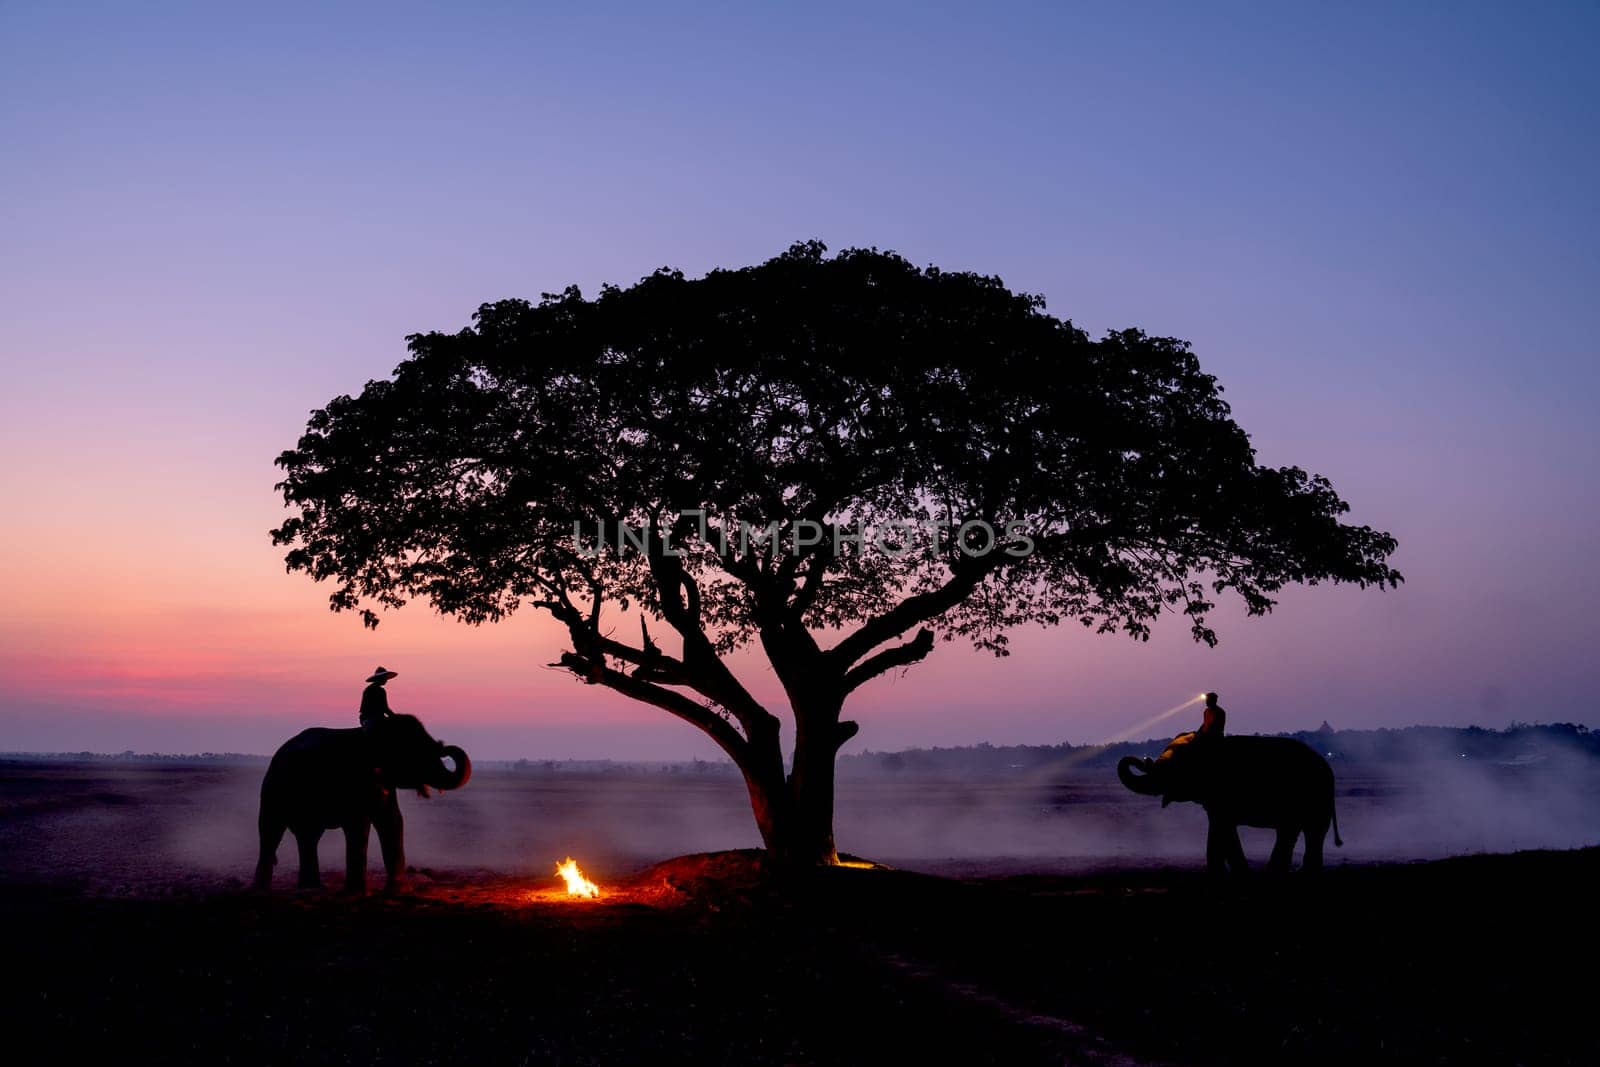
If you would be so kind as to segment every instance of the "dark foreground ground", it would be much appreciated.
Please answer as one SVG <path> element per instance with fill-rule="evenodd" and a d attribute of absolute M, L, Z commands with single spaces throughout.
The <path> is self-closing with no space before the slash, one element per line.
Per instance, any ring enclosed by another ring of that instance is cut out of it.
<path fill-rule="evenodd" d="M 82 770 L 17 771 L 0 780 L 0 901 L 8 965 L 0 1022 L 7 1046 L 47 1049 L 50 1062 L 603 1064 L 650 1063 L 1575 1063 L 1600 1063 L 1595 971 L 1600 850 L 1526 852 L 1413 863 L 1346 863 L 1320 878 L 1209 884 L 1191 859 L 1137 869 L 937 877 L 905 870 L 839 869 L 777 888 L 740 855 L 636 873 L 612 869 L 600 902 L 571 902 L 552 895 L 550 878 L 533 873 L 422 869 L 412 897 L 352 899 L 292 892 L 292 848 L 271 896 L 251 896 L 226 879 L 139 869 L 116 885 L 75 873 L 50 879 L 41 854 L 64 868 L 90 826 L 111 866 L 120 852 L 160 855 L 161 826 L 138 782 L 99 783 Z"/>
<path fill-rule="evenodd" d="M 120 1062 L 590 1064 L 639 1062 L 776 1063 L 1600 1063 L 1592 969 L 1597 949 L 1593 905 L 1600 850 L 1331 871 L 1320 884 L 1259 884 L 1217 892 L 1189 874 L 949 881 L 897 871 L 843 870 L 783 895 L 718 889 L 684 903 L 521 901 L 517 886 L 495 884 L 452 898 L 448 882 L 409 899 L 253 898 L 238 894 L 119 900 L 16 887 L 2 890 L 12 985 L 2 1012 L 7 1041 L 51 1050 L 52 1062 L 91 1056 Z"/>

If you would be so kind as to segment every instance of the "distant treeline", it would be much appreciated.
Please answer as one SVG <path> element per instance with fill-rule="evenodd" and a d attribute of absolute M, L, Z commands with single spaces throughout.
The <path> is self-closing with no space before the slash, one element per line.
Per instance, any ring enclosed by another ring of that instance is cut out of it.
<path fill-rule="evenodd" d="M 69 752 L 0 752 L 0 760 L 100 762 L 111 762 L 116 761 L 150 763 L 232 763 L 265 764 L 271 757 L 264 755 L 228 752 L 222 753 L 209 752 L 195 753 L 165 753 L 155 752 L 139 753 L 128 750 L 118 753 L 100 753 L 87 751 Z"/>
<path fill-rule="evenodd" d="M 1511 764 L 1538 762 L 1558 752 L 1575 753 L 1600 760 L 1600 734 L 1579 723 L 1514 724 L 1503 730 L 1468 727 L 1417 726 L 1368 730 L 1335 730 L 1325 722 L 1320 729 L 1276 735 L 1300 739 L 1335 762 L 1396 763 L 1435 759 L 1484 761 Z M 839 775 L 895 773 L 1003 774 L 1058 766 L 1094 768 L 1110 767 L 1126 755 L 1154 755 L 1162 750 L 1170 736 L 1108 745 L 1036 745 L 996 746 L 986 743 L 970 746 L 846 754 L 839 759 Z"/>
<path fill-rule="evenodd" d="M 529 774 L 606 774 L 621 773 L 693 776 L 702 775 L 740 775 L 738 768 L 729 760 L 645 761 L 591 760 L 533 760 L 524 758 L 513 761 L 474 761 L 474 767 L 487 767 Z"/>
<path fill-rule="evenodd" d="M 1332 760 L 1371 763 L 1407 763 L 1436 759 L 1477 761 L 1513 765 L 1539 762 L 1555 754 L 1574 754 L 1600 760 L 1600 732 L 1575 723 L 1531 724 L 1515 723 L 1503 730 L 1469 727 L 1416 726 L 1367 730 L 1335 730 L 1326 722 L 1319 730 L 1277 734 L 1302 740 Z M 845 754 L 838 759 L 840 776 L 863 776 L 890 773 L 1008 774 L 1046 768 L 1108 768 L 1127 755 L 1155 755 L 1165 746 L 1170 736 L 1110 745 L 978 745 Z M 523 759 L 474 761 L 476 767 L 528 774 L 657 774 L 678 776 L 739 775 L 737 768 L 728 760 L 644 761 Z M 48 753 L 0 752 L 0 760 L 118 761 L 143 762 L 265 764 L 268 756 L 236 753 L 96 753 L 85 751 Z"/>

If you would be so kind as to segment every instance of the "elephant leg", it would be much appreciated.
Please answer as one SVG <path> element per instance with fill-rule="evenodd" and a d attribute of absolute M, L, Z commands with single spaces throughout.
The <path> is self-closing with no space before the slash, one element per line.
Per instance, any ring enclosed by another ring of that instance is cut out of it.
<path fill-rule="evenodd" d="M 1214 875 L 1222 875 L 1227 873 L 1228 865 L 1239 845 L 1236 828 L 1216 817 L 1209 819 L 1206 850 L 1208 871 Z"/>
<path fill-rule="evenodd" d="M 318 855 L 318 844 L 323 832 L 321 827 L 293 828 L 299 855 L 299 864 L 298 887 L 302 889 L 314 889 L 322 887 Z"/>
<path fill-rule="evenodd" d="M 274 867 L 276 863 L 276 852 L 287 829 L 285 824 L 269 816 L 266 811 L 262 811 L 258 820 L 258 827 L 260 839 L 260 851 L 252 888 L 259 890 L 264 890 L 269 888 Z"/>
<path fill-rule="evenodd" d="M 407 887 L 406 866 L 403 842 L 403 820 L 396 791 L 391 791 L 376 820 L 378 835 L 386 872 L 385 892 L 393 894 L 405 891 Z"/>
<path fill-rule="evenodd" d="M 343 828 L 346 846 L 346 871 L 343 893 L 350 895 L 360 895 L 365 893 L 368 846 L 370 831 L 370 826 L 365 820 L 348 823 Z"/>
<path fill-rule="evenodd" d="M 1328 823 L 1324 821 L 1307 826 L 1305 830 L 1305 848 L 1303 862 L 1303 870 L 1314 873 L 1323 869 L 1323 858 L 1324 840 L 1328 830 Z"/>
<path fill-rule="evenodd" d="M 1281 827 L 1277 829 L 1275 843 L 1267 864 L 1267 871 L 1274 874 L 1283 874 L 1289 872 L 1294 846 L 1300 830 L 1296 827 Z"/>
<path fill-rule="evenodd" d="M 1236 825 L 1229 824 L 1226 828 L 1226 855 L 1228 863 L 1235 875 L 1243 875 L 1249 873 L 1249 865 L 1245 855 Z"/>

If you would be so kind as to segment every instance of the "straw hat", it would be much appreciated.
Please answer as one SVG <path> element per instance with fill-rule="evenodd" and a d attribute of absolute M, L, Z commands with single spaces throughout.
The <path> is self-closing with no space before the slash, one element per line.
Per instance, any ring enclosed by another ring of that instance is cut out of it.
<path fill-rule="evenodd" d="M 379 665 L 371 676 L 366 679 L 366 683 L 373 683 L 381 681 L 385 681 L 390 678 L 397 676 L 398 672 L 390 671 Z"/>

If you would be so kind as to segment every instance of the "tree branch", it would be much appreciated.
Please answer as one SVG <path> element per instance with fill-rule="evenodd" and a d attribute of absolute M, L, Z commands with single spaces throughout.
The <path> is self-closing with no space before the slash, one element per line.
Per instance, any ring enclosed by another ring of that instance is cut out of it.
<path fill-rule="evenodd" d="M 664 539 L 654 527 L 651 532 L 648 562 L 662 616 L 683 639 L 683 655 L 679 666 L 691 686 L 708 698 L 728 709 L 751 737 L 776 727 L 776 719 L 745 688 L 719 655 L 700 621 L 701 596 L 697 583 L 687 571 L 681 558 L 666 554 Z"/>
<path fill-rule="evenodd" d="M 606 667 L 604 663 L 573 652 L 563 652 L 557 665 L 566 668 L 589 684 L 600 684 L 631 698 L 660 708 L 696 726 L 711 737 L 742 768 L 748 756 L 747 742 L 728 721 L 711 709 L 680 693 Z"/>
<path fill-rule="evenodd" d="M 834 554 L 832 538 L 833 528 L 829 527 L 827 531 L 829 536 L 809 557 L 810 563 L 790 604 L 789 611 L 794 619 L 800 620 L 815 600 L 820 590 L 827 567 L 833 560 Z"/>
<path fill-rule="evenodd" d="M 945 584 L 935 589 L 908 597 L 889 610 L 867 621 L 828 650 L 825 655 L 842 668 L 848 668 L 878 646 L 901 635 L 912 627 L 929 621 L 961 603 L 1001 561 L 1001 554 L 992 552 L 986 556 L 961 558 L 952 569 L 952 576 Z"/>
<path fill-rule="evenodd" d="M 844 692 L 848 694 L 866 682 L 892 670 L 915 663 L 925 658 L 934 648 L 934 633 L 926 628 L 921 628 L 913 640 L 881 651 L 849 670 L 844 677 Z"/>

